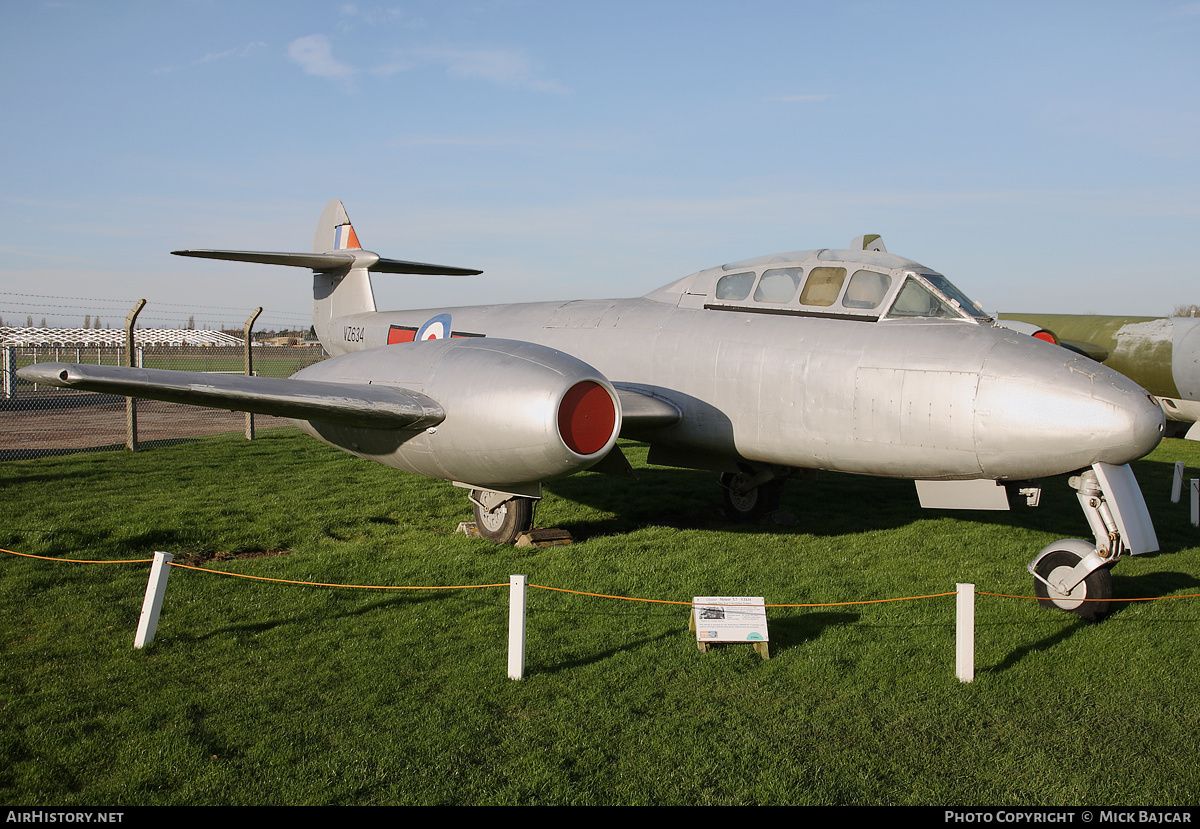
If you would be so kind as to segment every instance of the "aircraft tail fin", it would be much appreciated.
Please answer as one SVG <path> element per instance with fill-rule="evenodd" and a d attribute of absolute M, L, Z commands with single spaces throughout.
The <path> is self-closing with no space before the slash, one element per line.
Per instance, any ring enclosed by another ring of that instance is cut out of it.
<path fill-rule="evenodd" d="M 334 198 L 325 207 L 318 221 L 311 253 L 195 249 L 191 250 L 173 251 L 173 255 L 310 268 L 313 272 L 313 324 L 318 336 L 328 350 L 333 323 L 339 317 L 376 310 L 369 275 L 370 271 L 386 273 L 434 275 L 476 275 L 483 272 L 478 270 L 383 258 L 374 253 L 363 249 L 342 202 Z"/>
<path fill-rule="evenodd" d="M 334 198 L 325 207 L 318 222 L 313 244 L 313 252 L 319 254 L 347 250 L 361 250 L 362 248 L 342 202 Z"/>

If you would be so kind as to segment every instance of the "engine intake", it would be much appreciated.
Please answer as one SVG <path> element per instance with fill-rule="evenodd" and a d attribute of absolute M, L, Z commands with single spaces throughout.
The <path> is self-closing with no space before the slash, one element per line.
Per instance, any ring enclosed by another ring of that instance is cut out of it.
<path fill-rule="evenodd" d="M 558 350 L 528 342 L 479 338 L 455 338 L 406 343 L 335 357 L 299 372 L 296 379 L 404 387 L 432 397 L 445 410 L 445 419 L 435 427 L 422 430 L 363 429 L 313 421 L 299 422 L 303 430 L 346 451 L 415 473 L 492 490 L 537 483 L 583 470 L 602 459 L 616 442 L 622 420 L 619 399 L 610 382 L 590 365 Z"/>

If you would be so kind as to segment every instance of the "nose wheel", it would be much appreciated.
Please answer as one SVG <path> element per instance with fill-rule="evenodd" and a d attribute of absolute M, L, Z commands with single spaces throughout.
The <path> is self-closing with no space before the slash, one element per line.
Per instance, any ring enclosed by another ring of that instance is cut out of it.
<path fill-rule="evenodd" d="M 1076 553 L 1065 550 L 1053 550 L 1040 557 L 1033 571 L 1035 576 L 1034 587 L 1039 603 L 1044 607 L 1061 610 L 1072 613 L 1087 621 L 1097 621 L 1107 614 L 1113 591 L 1113 580 L 1109 569 L 1106 565 L 1093 570 L 1080 581 L 1076 570 L 1082 560 Z"/>

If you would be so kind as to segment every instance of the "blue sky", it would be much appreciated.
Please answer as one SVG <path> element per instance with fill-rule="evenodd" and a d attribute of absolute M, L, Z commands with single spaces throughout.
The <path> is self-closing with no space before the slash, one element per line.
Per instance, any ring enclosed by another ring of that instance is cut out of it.
<path fill-rule="evenodd" d="M 380 308 L 638 295 L 704 267 L 776 251 L 842 246 L 861 233 L 881 233 L 889 249 L 941 271 L 990 311 L 1164 314 L 1200 298 L 1200 2 L 604 2 L 495 0 L 385 3 L 73 2 L 0 2 L 0 81 L 6 113 L 0 132 L 0 318 L 77 325 L 88 312 L 117 327 L 136 298 L 147 298 L 144 325 L 236 323 L 263 304 L 263 327 L 302 323 L 308 317 L 311 280 L 306 270 L 173 258 L 169 250 L 192 247 L 309 251 L 316 220 L 329 198 L 342 198 L 365 247 L 390 257 L 482 268 L 477 278 L 373 277 Z"/>

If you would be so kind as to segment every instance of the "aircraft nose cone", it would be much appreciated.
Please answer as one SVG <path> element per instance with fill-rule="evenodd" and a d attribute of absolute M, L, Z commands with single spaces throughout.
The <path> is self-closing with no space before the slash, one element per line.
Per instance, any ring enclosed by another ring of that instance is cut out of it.
<path fill-rule="evenodd" d="M 1144 456 L 1157 445 L 1165 430 L 1165 417 L 1156 400 L 1133 381 L 1097 362 L 1057 346 L 1026 338 L 1004 339 L 989 353 L 980 376 L 975 419 L 976 452 L 986 476 L 998 478 L 1032 478 L 1052 476 L 1084 468 L 1096 462 L 1123 464 Z"/>

